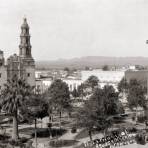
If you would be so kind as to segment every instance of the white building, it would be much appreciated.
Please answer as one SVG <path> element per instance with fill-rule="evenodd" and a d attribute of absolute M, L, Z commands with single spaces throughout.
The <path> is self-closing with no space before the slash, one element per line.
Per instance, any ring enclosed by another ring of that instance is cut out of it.
<path fill-rule="evenodd" d="M 84 82 L 80 79 L 63 79 L 63 80 L 68 86 L 70 91 L 73 91 L 75 87 L 77 89 L 79 85 L 80 85 Z"/>
<path fill-rule="evenodd" d="M 52 79 L 48 78 L 43 78 L 45 79 L 40 79 L 36 80 L 36 88 L 39 89 L 40 89 L 41 93 L 45 91 L 49 88 L 53 81 Z M 84 81 L 77 79 L 62 79 L 64 83 L 65 82 L 68 86 L 70 91 L 73 91 L 75 87 L 77 89 L 78 86 L 82 84 L 81 83 Z"/>
<path fill-rule="evenodd" d="M 36 89 L 41 91 L 39 92 L 42 93 L 46 91 L 50 86 L 52 84 L 53 80 L 49 78 L 45 78 L 47 79 L 36 79 Z"/>
<path fill-rule="evenodd" d="M 62 80 L 66 83 L 67 83 L 68 86 L 70 91 L 73 91 L 75 87 L 77 89 L 79 85 L 80 85 L 84 82 L 92 75 L 97 76 L 99 80 L 99 84 L 101 88 L 102 87 L 105 85 L 112 85 L 117 91 L 117 86 L 118 84 L 124 76 L 125 72 L 123 71 L 107 71 L 97 70 L 94 70 L 90 71 L 81 71 L 81 78 L 72 77 L 66 78 L 62 78 Z M 40 88 L 41 92 L 43 92 L 48 89 L 53 81 L 51 78 L 46 78 L 42 79 L 36 80 L 36 87 Z"/>
<path fill-rule="evenodd" d="M 81 71 L 81 78 L 83 82 L 85 81 L 92 75 L 96 76 L 99 80 L 99 83 L 102 88 L 104 85 L 112 85 L 116 90 L 117 88 L 117 86 L 118 84 L 124 76 L 125 75 L 125 71 L 103 71 L 99 69 L 95 69 L 97 70 L 87 71 Z"/>

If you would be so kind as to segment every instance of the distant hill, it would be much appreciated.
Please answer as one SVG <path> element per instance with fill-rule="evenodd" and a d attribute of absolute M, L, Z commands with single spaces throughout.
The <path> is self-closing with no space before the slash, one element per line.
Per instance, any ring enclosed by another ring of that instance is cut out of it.
<path fill-rule="evenodd" d="M 80 69 L 84 69 L 86 66 L 94 68 L 99 68 L 103 66 L 103 65 L 116 66 L 122 66 L 133 65 L 137 65 L 148 66 L 148 57 L 112 57 L 94 56 L 88 56 L 86 57 L 77 58 L 69 59 L 61 59 L 53 61 L 36 61 L 36 68 L 39 69 L 63 69 L 65 67 Z"/>

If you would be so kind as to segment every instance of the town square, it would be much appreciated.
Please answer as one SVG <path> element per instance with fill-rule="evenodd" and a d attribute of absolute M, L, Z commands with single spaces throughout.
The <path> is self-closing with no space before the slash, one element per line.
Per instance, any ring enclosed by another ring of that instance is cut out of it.
<path fill-rule="evenodd" d="M 24 1 L 16 0 L 0 0 L 0 16 L 1 20 L 0 27 L 0 125 L 0 148 L 120 148 L 148 148 L 148 44 L 148 2 L 145 0 L 93 0 L 28 0 Z"/>

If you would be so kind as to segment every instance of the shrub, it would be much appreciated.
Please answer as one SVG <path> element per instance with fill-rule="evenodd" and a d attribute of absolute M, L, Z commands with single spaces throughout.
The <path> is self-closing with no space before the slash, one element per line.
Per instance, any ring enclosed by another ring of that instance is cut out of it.
<path fill-rule="evenodd" d="M 7 145 L 3 144 L 0 144 L 0 148 L 7 148 Z"/>
<path fill-rule="evenodd" d="M 135 121 L 135 116 L 132 116 L 132 121 Z"/>
<path fill-rule="evenodd" d="M 50 141 L 49 144 L 50 146 L 55 147 L 61 147 L 74 145 L 74 144 L 78 142 L 75 140 L 52 140 L 54 141 Z"/>
<path fill-rule="evenodd" d="M 113 119 L 114 123 L 119 124 L 117 123 L 122 123 L 124 121 L 125 117 L 120 116 L 117 116 L 113 117 Z"/>
<path fill-rule="evenodd" d="M 66 130 L 64 129 L 52 129 L 51 131 L 51 135 L 52 137 L 61 136 L 65 133 L 66 133 Z"/>
<path fill-rule="evenodd" d="M 78 133 L 75 137 L 75 139 L 77 139 L 86 138 L 88 135 L 88 131 L 85 129 L 84 129 L 79 132 Z"/>
<path fill-rule="evenodd" d="M 13 140 L 9 141 L 9 144 L 13 146 L 23 146 L 23 143 L 20 141 L 16 141 Z"/>
<path fill-rule="evenodd" d="M 37 132 L 37 137 L 49 137 L 50 136 L 54 137 L 58 136 L 62 136 L 66 131 L 65 129 L 60 129 L 52 128 L 50 131 L 47 127 L 46 129 L 39 129 Z M 32 137 L 36 136 L 35 135 L 35 133 L 32 133 Z"/>
<path fill-rule="evenodd" d="M 145 139 L 145 135 L 141 133 L 140 133 L 136 135 L 135 139 L 137 143 L 138 144 L 145 145 L 146 143 Z"/>
<path fill-rule="evenodd" d="M 146 116 L 142 115 L 140 115 L 137 117 L 137 121 L 141 123 L 144 123 L 146 119 Z"/>
<path fill-rule="evenodd" d="M 10 138 L 9 136 L 5 135 L 0 135 L 0 140 L 6 140 Z"/>
<path fill-rule="evenodd" d="M 50 133 L 48 129 L 38 129 L 37 132 L 37 137 L 46 137 L 50 136 Z M 32 133 L 32 137 L 35 137 L 35 133 Z"/>
<path fill-rule="evenodd" d="M 25 143 L 29 140 L 25 137 L 22 137 L 20 140 L 21 143 Z"/>
<path fill-rule="evenodd" d="M 31 140 L 28 141 L 28 139 L 24 137 L 20 138 L 22 139 L 18 139 L 18 141 L 11 140 L 7 141 L 7 145 L 14 146 L 23 147 L 25 144 L 26 143 L 30 142 Z M 0 146 L 0 148 L 1 148 L 1 147 Z"/>
<path fill-rule="evenodd" d="M 73 147 L 76 148 L 84 148 L 84 145 L 82 144 L 78 146 Z"/>
<path fill-rule="evenodd" d="M 77 131 L 76 127 L 72 127 L 71 132 L 72 133 L 76 133 Z"/>
<path fill-rule="evenodd" d="M 133 127 L 128 127 L 127 130 L 129 133 L 136 133 L 138 131 L 137 128 Z"/>

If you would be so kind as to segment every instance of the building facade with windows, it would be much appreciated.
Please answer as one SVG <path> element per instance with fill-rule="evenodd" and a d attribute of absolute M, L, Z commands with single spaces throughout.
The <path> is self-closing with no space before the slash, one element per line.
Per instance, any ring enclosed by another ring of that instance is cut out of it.
<path fill-rule="evenodd" d="M 13 76 L 17 76 L 18 78 L 25 79 L 28 84 L 32 86 L 35 86 L 35 62 L 32 56 L 31 51 L 30 36 L 29 30 L 29 26 L 25 17 L 21 26 L 20 42 L 19 49 L 19 55 L 15 54 L 12 55 L 8 58 L 6 63 L 5 64 L 5 60 L 4 56 L 3 51 L 0 51 L 0 88 L 2 88 L 7 81 L 7 80 L 12 78 Z"/>

